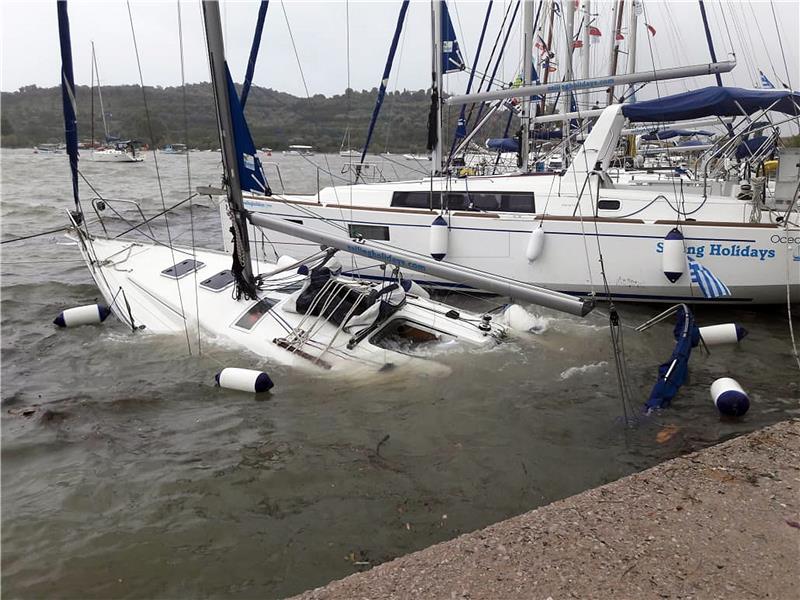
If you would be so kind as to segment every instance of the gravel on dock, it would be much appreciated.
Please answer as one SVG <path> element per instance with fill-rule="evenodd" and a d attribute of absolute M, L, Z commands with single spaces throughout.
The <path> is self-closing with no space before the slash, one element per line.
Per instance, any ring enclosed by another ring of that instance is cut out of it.
<path fill-rule="evenodd" d="M 403 598 L 456 599 L 667 598 L 787 599 L 800 597 L 800 494 L 800 420 L 781 423 L 698 452 L 679 457 L 648 470 L 397 559 L 295 597 L 306 600 Z"/>

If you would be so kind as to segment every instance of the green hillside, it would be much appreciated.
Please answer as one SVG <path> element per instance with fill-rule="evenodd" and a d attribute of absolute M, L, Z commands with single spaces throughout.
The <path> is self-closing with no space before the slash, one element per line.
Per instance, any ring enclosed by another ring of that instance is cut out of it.
<path fill-rule="evenodd" d="M 256 145 L 281 150 L 292 144 L 309 144 L 322 151 L 338 151 L 346 131 L 351 130 L 351 148 L 360 148 L 363 144 L 378 89 L 354 91 L 330 97 L 319 95 L 308 98 L 300 98 L 270 89 L 253 86 L 248 99 L 246 114 Z M 149 128 L 141 87 L 132 85 L 103 87 L 103 101 L 111 134 L 161 145 L 168 143 L 187 143 L 190 147 L 215 148 L 219 146 L 210 83 L 187 85 L 188 142 L 184 127 L 183 92 L 181 87 L 146 87 L 147 106 L 150 114 Z M 27 86 L 15 92 L 2 92 L 2 147 L 30 147 L 42 143 L 63 141 L 63 126 L 60 87 L 43 88 Z M 423 151 L 426 145 L 429 98 L 425 90 L 388 93 L 371 145 L 371 151 L 414 152 Z M 103 129 L 96 89 L 93 98 L 90 87 L 80 86 L 76 89 L 80 140 L 90 140 L 92 129 L 90 115 L 94 113 L 94 138 L 103 138 Z M 485 129 L 480 139 L 503 134 L 508 113 L 502 113 L 490 128 Z M 457 109 L 445 109 L 451 133 L 457 117 Z M 451 140 L 453 134 L 446 134 L 444 139 Z"/>

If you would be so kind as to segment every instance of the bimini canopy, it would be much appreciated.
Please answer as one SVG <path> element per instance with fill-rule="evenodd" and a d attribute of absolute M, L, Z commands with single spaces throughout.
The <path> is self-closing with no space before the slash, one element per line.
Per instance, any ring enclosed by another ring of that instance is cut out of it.
<path fill-rule="evenodd" d="M 670 129 L 667 129 L 647 134 L 642 136 L 642 140 L 647 141 L 671 139 L 675 137 L 702 136 L 714 136 L 713 132 L 702 130 Z"/>
<path fill-rule="evenodd" d="M 760 110 L 770 110 L 800 116 L 800 93 L 787 90 L 746 89 L 731 87 L 709 87 L 653 100 L 623 105 L 622 113 L 632 122 L 651 122 L 688 120 L 711 116 L 728 117 L 743 116 L 743 113 L 752 114 Z"/>

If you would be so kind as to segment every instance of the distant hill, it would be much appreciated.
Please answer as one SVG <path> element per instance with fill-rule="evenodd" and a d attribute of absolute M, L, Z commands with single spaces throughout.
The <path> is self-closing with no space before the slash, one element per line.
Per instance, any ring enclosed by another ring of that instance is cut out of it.
<path fill-rule="evenodd" d="M 320 151 L 337 152 L 349 127 L 351 134 L 350 146 L 358 150 L 363 145 L 378 89 L 346 92 L 332 97 L 316 95 L 311 98 L 301 98 L 270 89 L 253 86 L 247 102 L 246 114 L 256 146 L 281 150 L 292 144 L 310 144 Z M 179 87 L 145 87 L 150 118 L 149 127 L 141 88 L 137 85 L 103 86 L 103 101 L 111 134 L 151 143 L 151 136 L 158 146 L 168 143 L 187 143 L 183 115 L 183 89 Z M 15 92 L 2 92 L 2 139 L 0 143 L 3 147 L 30 147 L 42 143 L 63 141 L 63 123 L 60 87 L 42 88 L 27 85 Z M 418 152 L 425 149 L 430 100 L 425 90 L 388 93 L 371 144 L 371 151 Z M 186 86 L 186 103 L 188 118 L 188 146 L 204 148 L 219 148 L 210 83 L 201 83 Z M 92 131 L 90 115 L 94 112 L 94 138 L 100 140 L 104 135 L 96 89 L 93 98 L 90 87 L 80 86 L 76 89 L 80 140 L 90 140 Z M 502 113 L 491 127 L 485 130 L 480 139 L 503 134 L 508 113 Z M 445 116 L 452 132 L 459 110 L 446 109 Z M 452 133 L 444 137 L 452 140 Z"/>

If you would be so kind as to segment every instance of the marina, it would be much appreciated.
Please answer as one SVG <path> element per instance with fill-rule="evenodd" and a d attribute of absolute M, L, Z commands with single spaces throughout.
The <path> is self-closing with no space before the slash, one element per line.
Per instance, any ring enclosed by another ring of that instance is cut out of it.
<path fill-rule="evenodd" d="M 773 38 L 760 37 L 764 50 L 780 48 L 783 69 L 758 70 L 755 55 L 742 59 L 723 12 L 724 31 L 702 0 L 691 25 L 705 34 L 684 57 L 654 57 L 653 39 L 672 19 L 655 0 L 483 3 L 399 1 L 379 88 L 352 89 L 350 26 L 378 7 L 344 8 L 345 94 L 312 94 L 289 14 L 309 7 L 279 4 L 304 98 L 271 87 L 290 66 L 259 65 L 262 39 L 273 44 L 279 10 L 266 1 L 231 8 L 214 0 L 176 8 L 178 86 L 151 85 L 137 38 L 137 16 L 164 6 L 126 5 L 138 85 L 101 85 L 94 40 L 87 44 L 85 4 L 58 0 L 51 8 L 58 41 L 59 87 L 3 90 L 2 199 L 2 586 L 13 597 L 509 597 L 695 597 L 784 595 L 796 574 L 798 420 L 800 416 L 800 99 L 787 64 L 797 62 L 797 41 L 785 39 L 771 3 Z M 419 31 L 424 16 L 427 89 L 398 91 L 407 31 Z M 229 28 L 248 8 L 247 37 Z M 211 82 L 193 83 L 198 63 Z M 768 13 L 750 8 L 760 28 Z M 91 57 L 90 86 L 81 85 Z"/>

